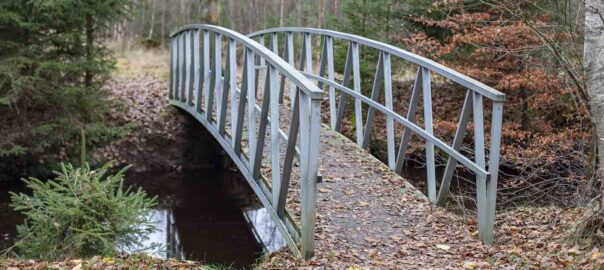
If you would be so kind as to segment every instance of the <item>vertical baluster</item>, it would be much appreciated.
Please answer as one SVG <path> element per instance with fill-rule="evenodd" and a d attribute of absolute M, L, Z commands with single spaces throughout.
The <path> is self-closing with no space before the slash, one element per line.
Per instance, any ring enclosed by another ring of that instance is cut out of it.
<path fill-rule="evenodd" d="M 389 110 L 393 110 L 392 80 L 391 79 L 391 59 L 389 53 L 384 53 L 383 57 L 384 57 L 383 63 L 384 67 L 384 81 L 385 101 L 385 105 Z M 394 124 L 392 116 L 386 116 L 387 134 L 387 142 L 388 160 L 388 164 L 391 169 L 394 170 L 396 165 L 395 154 L 394 129 Z"/>
<path fill-rule="evenodd" d="M 421 67 L 419 67 L 417 73 L 413 88 L 408 110 L 407 114 L 407 118 L 411 123 L 415 123 L 416 119 L 416 113 L 417 107 L 419 100 L 419 96 L 422 86 L 422 76 L 423 72 Z M 406 156 L 406 150 L 409 144 L 410 139 L 412 134 L 410 128 L 405 128 L 402 135 L 397 156 L 395 172 L 401 175 L 403 166 Z"/>
<path fill-rule="evenodd" d="M 194 101 L 193 96 L 194 80 L 195 74 L 194 55 L 193 50 L 194 42 L 192 38 L 192 34 L 196 31 L 188 31 L 186 35 L 187 39 L 188 39 L 187 44 L 187 58 L 189 70 L 187 76 L 187 85 L 188 83 L 187 90 L 187 105 L 192 106 Z"/>
<path fill-rule="evenodd" d="M 428 134 L 433 134 L 432 109 L 431 86 L 430 70 L 426 68 L 422 67 L 422 77 L 424 112 L 424 119 L 425 129 Z M 435 157 L 434 144 L 426 139 L 425 147 L 426 147 L 427 172 L 428 188 L 428 196 L 431 202 L 436 202 L 436 192 L 435 169 Z"/>
<path fill-rule="evenodd" d="M 278 87 L 279 94 L 278 99 L 277 99 L 279 103 L 283 103 L 283 97 L 285 85 L 285 77 L 284 75 L 280 75 L 278 84 L 279 88 Z M 279 55 L 279 47 L 278 42 L 279 38 L 277 33 L 273 33 L 271 36 L 271 50 L 277 55 Z M 284 60 L 286 57 L 286 52 L 284 49 Z"/>
<path fill-rule="evenodd" d="M 312 56 L 312 45 L 311 34 L 309 33 L 304 33 L 303 35 L 304 49 L 304 56 L 305 54 L 304 64 L 305 68 L 300 70 L 305 71 L 310 74 L 315 74 L 313 73 Z"/>
<path fill-rule="evenodd" d="M 250 161 L 250 165 L 252 165 L 253 158 L 256 154 L 255 153 L 256 151 L 254 142 L 256 142 L 256 113 L 255 109 L 256 101 L 256 96 L 255 73 L 256 73 L 254 65 L 255 57 L 252 51 L 248 49 L 247 52 L 248 56 L 247 75 L 247 80 L 246 85 L 248 89 L 247 92 L 248 116 L 248 144 Z M 262 152 L 262 149 L 258 150 Z"/>
<path fill-rule="evenodd" d="M 296 151 L 296 147 L 298 135 L 300 114 L 299 115 L 300 101 L 300 94 L 296 94 L 293 98 L 292 105 L 292 111 L 290 117 L 291 121 L 289 129 L 288 136 L 287 146 L 284 159 L 283 166 L 282 183 L 281 182 L 279 197 L 277 203 L 276 202 L 277 207 L 276 211 L 279 217 L 284 218 L 284 213 L 285 203 L 291 177 L 291 173 L 293 166 L 293 162 Z"/>
<path fill-rule="evenodd" d="M 492 111 L 490 148 L 489 155 L 489 176 L 487 190 L 487 213 L 485 229 L 485 236 L 483 239 L 484 243 L 489 245 L 494 243 L 494 224 L 496 208 L 496 201 L 498 177 L 499 168 L 500 146 L 503 111 L 503 102 L 494 102 L 493 104 Z"/>
<path fill-rule="evenodd" d="M 354 91 L 361 94 L 361 79 L 360 74 L 359 51 L 359 47 L 357 43 L 353 41 L 352 46 L 352 54 L 353 76 L 353 81 Z M 356 140 L 358 145 L 361 145 L 363 137 L 362 130 L 363 120 L 362 107 L 361 100 L 355 98 L 355 121 L 356 125 L 355 129 L 356 135 Z"/>
<path fill-rule="evenodd" d="M 277 55 L 279 55 L 278 44 L 278 35 L 277 33 L 273 33 L 271 36 L 271 50 Z"/>
<path fill-rule="evenodd" d="M 328 76 L 327 79 L 332 82 L 334 82 L 334 77 L 333 54 L 333 42 L 332 38 L 328 36 L 324 36 L 322 54 L 321 53 L 319 76 L 324 78 L 326 70 L 327 69 Z M 335 89 L 332 85 L 328 85 L 329 91 L 329 108 L 330 116 L 329 114 L 330 128 L 335 129 L 336 116 L 335 93 Z M 323 89 L 323 83 L 319 80 L 318 85 L 319 88 Z"/>
<path fill-rule="evenodd" d="M 273 208 L 277 209 L 281 187 L 280 162 L 280 130 L 279 113 L 280 115 L 279 106 L 279 92 L 277 80 L 279 75 L 277 71 L 273 66 L 269 66 L 269 75 L 270 97 L 270 117 L 271 155 L 271 168 L 272 182 Z"/>
<path fill-rule="evenodd" d="M 180 32 L 177 37 L 178 37 L 178 51 L 179 57 L 178 61 L 179 71 L 177 95 L 177 100 L 181 102 L 182 96 L 182 90 L 180 90 L 184 88 L 184 85 L 186 73 L 184 61 L 184 36 L 183 32 Z"/>
<path fill-rule="evenodd" d="M 244 59 L 242 79 L 242 84 L 241 91 L 239 99 L 239 103 L 237 111 L 236 130 L 234 138 L 234 151 L 235 155 L 240 156 L 242 135 L 243 133 L 243 126 L 246 102 L 247 101 L 248 89 L 249 74 L 251 74 L 250 69 L 253 69 L 253 56 L 250 55 L 250 51 L 244 47 Z"/>
<path fill-rule="evenodd" d="M 320 100 L 312 100 L 305 92 L 300 91 L 300 140 L 301 138 L 300 147 L 300 172 L 301 176 L 300 180 L 301 190 L 301 220 L 302 226 L 301 245 L 304 258 L 310 258 L 314 252 L 314 235 L 316 219 L 316 190 L 317 186 L 316 177 L 318 169 L 319 138 L 320 120 Z"/>
<path fill-rule="evenodd" d="M 208 30 L 204 30 L 203 35 L 203 68 L 204 78 L 205 100 L 205 114 L 207 122 L 211 122 L 213 101 L 213 84 L 211 75 L 210 56 L 210 34 Z"/>
<path fill-rule="evenodd" d="M 218 116 L 217 119 L 218 122 L 222 121 L 220 112 L 222 108 L 220 107 L 222 104 L 219 99 L 222 97 L 223 90 L 222 69 L 222 35 L 218 33 L 214 33 L 214 63 L 213 67 L 214 87 L 216 95 L 217 100 L 216 101 L 216 108 Z"/>
<path fill-rule="evenodd" d="M 199 113 L 201 110 L 201 96 L 202 78 L 203 76 L 201 68 L 201 55 L 199 49 L 199 30 L 195 30 L 193 37 L 193 53 L 195 56 L 195 108 Z"/>
<path fill-rule="evenodd" d="M 183 70 L 185 71 L 183 75 L 183 84 L 182 82 L 183 87 L 181 88 L 182 92 L 180 94 L 180 101 L 187 103 L 187 96 L 190 83 L 189 84 L 189 79 L 191 75 L 191 52 L 189 44 L 190 44 L 190 38 L 189 31 L 185 31 L 182 35 L 183 40 L 182 43 L 184 56 L 183 57 Z"/>
<path fill-rule="evenodd" d="M 294 48 L 293 33 L 291 32 L 287 32 L 286 43 L 286 51 L 287 55 L 286 59 L 288 63 L 292 66 L 294 66 Z M 290 101 L 293 105 L 293 101 L 295 94 L 296 90 L 296 86 L 292 83 L 290 83 L 290 93 L 289 98 L 290 96 Z"/>
<path fill-rule="evenodd" d="M 268 116 L 270 109 L 269 107 L 271 98 L 269 80 L 269 74 L 267 69 L 266 75 L 263 81 L 264 83 L 262 98 L 262 103 L 260 113 L 258 129 L 258 135 L 257 139 L 255 155 L 252 161 L 251 165 L 253 178 L 259 181 L 260 177 L 260 169 L 262 166 L 262 159 L 266 135 L 266 131 L 268 124 Z M 269 194 L 265 194 L 268 199 L 272 202 L 272 196 Z"/>
<path fill-rule="evenodd" d="M 177 46 L 175 46 L 175 38 L 171 36 L 170 41 L 170 84 L 169 99 L 173 99 L 174 98 L 174 94 L 176 87 L 176 80 L 177 72 L 176 70 L 177 66 L 176 62 L 177 58 L 176 51 Z"/>
<path fill-rule="evenodd" d="M 374 76 L 374 80 L 372 89 L 371 98 L 374 101 L 378 102 L 380 95 L 382 81 L 384 68 L 383 61 L 383 53 L 379 53 L 378 63 L 376 67 L 376 72 Z M 364 132 L 363 139 L 361 144 L 362 148 L 367 149 L 369 144 L 370 139 L 370 135 L 373 127 L 373 121 L 375 113 L 375 108 L 369 106 Z"/>
<path fill-rule="evenodd" d="M 335 130 L 339 132 L 341 131 L 341 125 L 345 110 L 348 95 L 341 91 L 339 103 L 337 109 L 337 114 L 336 119 Z M 342 83 L 343 86 L 348 86 L 349 79 L 352 68 L 352 41 L 348 47 L 344 71 Z"/>
<path fill-rule="evenodd" d="M 460 117 L 458 121 L 456 132 L 453 141 L 452 146 L 455 151 L 459 151 L 462 145 L 470 115 L 472 111 L 472 94 L 471 90 L 467 90 L 466 94 Z M 449 156 L 443 176 L 440 189 L 437 200 L 437 205 L 444 206 L 448 195 L 450 183 L 454 172 L 457 165 L 457 160 Z"/>
<path fill-rule="evenodd" d="M 333 59 L 333 41 L 331 37 L 326 36 L 327 58 L 328 80 L 335 83 L 334 57 Z M 329 99 L 330 121 L 330 125 L 332 129 L 335 129 L 336 123 L 336 94 L 334 86 L 329 85 Z"/>
<path fill-rule="evenodd" d="M 229 76 L 229 80 L 228 84 L 230 88 L 231 106 L 231 136 L 233 147 L 235 143 L 235 136 L 232 136 L 236 133 L 237 119 L 238 112 L 237 101 L 238 94 L 237 89 L 237 76 L 236 47 L 236 43 L 234 39 L 229 38 L 228 43 L 228 61 L 229 71 L 228 69 Z"/>
<path fill-rule="evenodd" d="M 194 58 L 193 63 L 194 69 L 193 67 L 194 73 L 194 90 L 196 102 L 195 103 L 196 110 L 199 110 L 201 105 L 201 90 L 200 57 L 199 34 L 199 30 L 194 30 L 193 34 L 193 56 Z M 189 106 L 193 106 L 193 100 L 191 97 Z"/>
<path fill-rule="evenodd" d="M 231 75 L 236 76 L 236 75 L 230 73 L 231 69 L 230 62 L 231 57 L 230 53 L 231 53 L 230 47 L 228 47 L 230 43 L 230 38 L 227 42 L 227 53 L 226 65 L 225 70 L 224 79 L 222 79 L 221 92 L 219 97 L 220 101 L 218 108 L 219 108 L 218 127 L 218 131 L 221 136 L 225 136 L 226 117 L 227 119 L 227 105 L 228 107 L 227 101 L 230 87 L 229 86 Z M 222 67 L 222 63 L 220 66 Z"/>
<path fill-rule="evenodd" d="M 484 136 L 483 113 L 483 101 L 482 96 L 478 93 L 473 93 L 473 112 L 474 134 L 475 162 L 477 166 L 484 169 L 486 164 L 485 161 Z M 479 233 L 479 238 L 484 241 L 485 232 L 486 212 L 487 205 L 486 204 L 486 176 L 478 173 L 476 174 L 477 196 L 478 221 Z"/>
<path fill-rule="evenodd" d="M 257 68 L 255 74 L 255 84 L 257 88 L 264 84 L 260 81 L 263 77 L 264 77 L 262 73 L 262 72 L 266 72 L 265 69 L 265 65 L 264 61 L 261 57 L 260 55 L 256 55 L 256 62 Z M 260 35 L 258 39 L 260 39 L 258 41 L 262 47 L 265 47 L 265 40 L 264 35 Z M 257 93 L 256 91 L 258 91 L 256 87 L 255 93 Z"/>

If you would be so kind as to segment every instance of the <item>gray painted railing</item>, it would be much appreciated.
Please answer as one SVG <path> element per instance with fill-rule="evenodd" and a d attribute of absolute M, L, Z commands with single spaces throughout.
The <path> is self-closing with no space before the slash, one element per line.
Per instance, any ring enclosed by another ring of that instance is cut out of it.
<path fill-rule="evenodd" d="M 187 25 L 171 34 L 170 86 L 169 97 L 171 104 L 186 111 L 197 119 L 216 139 L 228 154 L 244 176 L 274 220 L 293 253 L 308 258 L 312 256 L 314 249 L 314 236 L 316 217 L 316 193 L 318 166 L 320 119 L 320 104 L 324 92 L 302 74 L 275 54 L 249 38 L 236 32 L 220 27 L 209 25 Z M 299 161 L 300 201 L 301 214 L 299 227 L 285 208 L 294 166 L 294 157 Z M 261 171 L 267 127 L 270 131 L 270 157 L 271 171 L 269 176 L 262 175 Z M 291 87 L 291 106 L 285 109 L 279 101 L 280 88 L 284 88 L 286 80 Z M 280 111 L 289 111 L 288 124 L 289 130 L 283 131 L 280 127 Z M 242 59 L 243 69 L 241 87 L 237 85 L 237 73 L 238 59 Z M 258 77 L 262 77 L 264 85 L 260 86 Z M 247 151 L 242 143 L 247 138 Z M 284 152 L 279 148 L 282 142 L 285 146 Z"/>
<path fill-rule="evenodd" d="M 387 163 L 390 168 L 400 174 L 403 168 L 406 153 L 412 133 L 425 140 L 428 198 L 437 205 L 444 205 L 455 168 L 460 163 L 476 174 L 479 239 L 488 244 L 493 243 L 493 235 L 501 134 L 504 94 L 466 76 L 428 59 L 390 45 L 358 36 L 329 30 L 306 28 L 287 27 L 264 30 L 247 35 L 263 44 L 266 35 L 270 37 L 271 49 L 278 54 L 278 40 L 284 38 L 283 57 L 290 65 L 295 66 L 308 78 L 317 81 L 319 88 L 328 87 L 329 123 L 331 128 L 340 132 L 348 97 L 354 98 L 354 127 L 357 143 L 364 148 L 368 147 L 376 111 L 386 115 Z M 431 76 L 432 71 L 466 88 L 465 98 L 452 143 L 449 144 L 434 135 L 433 128 Z M 417 73 L 406 116 L 401 115 L 393 110 L 392 80 L 392 58 L 398 58 L 417 65 Z M 361 93 L 360 59 L 359 54 L 360 46 L 376 50 L 379 55 L 370 98 Z M 335 80 L 334 53 L 334 40 L 338 40 L 348 45 L 342 82 Z M 463 155 L 460 150 L 471 114 L 474 128 L 474 161 Z M 488 168 L 485 157 L 484 97 L 492 101 L 489 161 Z M 447 154 L 448 158 L 438 194 L 436 190 L 435 146 Z M 323 39 L 318 73 L 313 72 L 312 36 Z M 294 34 L 302 35 L 299 66 L 294 65 Z M 416 124 L 416 115 L 420 94 L 423 98 L 423 110 L 424 128 Z M 398 152 L 395 145 L 394 122 L 404 125 Z M 363 110 L 362 103 L 368 105 L 365 124 L 363 122 Z M 383 83 L 384 105 L 379 102 Z M 341 94 L 336 105 L 337 91 Z M 294 96 L 293 87 L 289 95 Z M 348 87 L 352 79 L 352 89 Z"/>

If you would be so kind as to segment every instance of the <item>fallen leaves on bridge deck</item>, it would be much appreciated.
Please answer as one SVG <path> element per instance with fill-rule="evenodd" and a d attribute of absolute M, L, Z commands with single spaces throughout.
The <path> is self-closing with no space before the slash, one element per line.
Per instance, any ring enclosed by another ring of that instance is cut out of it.
<path fill-rule="evenodd" d="M 394 173 L 386 166 L 343 136 L 324 128 L 321 140 L 320 173 L 324 181 L 318 185 L 318 209 L 315 257 L 307 262 L 293 257 L 285 250 L 270 255 L 261 265 L 262 269 L 438 269 L 554 269 L 571 267 L 585 269 L 600 269 L 604 262 L 599 250 L 583 250 L 563 244 L 564 231 L 581 214 L 578 210 L 564 211 L 558 208 L 522 208 L 508 213 L 498 213 L 496 227 L 496 246 L 484 246 L 478 239 L 474 217 L 462 217 L 432 205 L 424 195 L 404 179 Z"/>

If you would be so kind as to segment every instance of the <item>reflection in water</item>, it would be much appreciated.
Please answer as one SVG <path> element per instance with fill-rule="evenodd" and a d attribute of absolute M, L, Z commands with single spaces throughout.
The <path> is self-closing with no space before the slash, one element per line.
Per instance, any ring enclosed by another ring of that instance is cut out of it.
<path fill-rule="evenodd" d="M 171 258 L 186 259 L 184 255 L 182 244 L 180 240 L 180 235 L 175 225 L 175 218 L 171 209 L 161 209 L 156 209 L 151 213 L 150 220 L 154 229 L 154 231 L 148 234 L 141 244 L 141 245 L 129 247 L 121 248 L 121 250 L 130 253 L 145 253 L 162 259 Z"/>
<path fill-rule="evenodd" d="M 257 240 L 262 243 L 265 248 L 268 252 L 273 252 L 278 250 L 286 246 L 286 242 L 281 235 L 266 208 L 253 208 L 249 209 L 245 209 L 243 213 L 247 221 L 251 224 L 252 228 Z"/>
<path fill-rule="evenodd" d="M 149 236 L 141 248 L 147 253 L 160 257 L 174 257 L 184 259 L 203 261 L 210 264 L 217 264 L 240 268 L 250 267 L 262 254 L 263 250 L 274 251 L 285 246 L 285 242 L 265 209 L 259 207 L 255 195 L 243 178 L 237 174 L 228 172 L 202 171 L 190 171 L 176 175 L 146 174 L 128 175 L 128 181 L 130 185 L 142 187 L 148 194 L 158 196 L 160 207 L 153 214 L 152 218 L 157 231 Z"/>

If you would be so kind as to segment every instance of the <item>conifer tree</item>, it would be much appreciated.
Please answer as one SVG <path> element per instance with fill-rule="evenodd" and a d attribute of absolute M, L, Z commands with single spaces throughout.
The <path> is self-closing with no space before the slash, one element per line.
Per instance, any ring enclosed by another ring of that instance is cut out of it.
<path fill-rule="evenodd" d="M 124 15 L 128 0 L 41 0 L 35 1 L 5 0 L 0 2 L 0 74 L 0 138 L 0 156 L 13 156 L 27 153 L 36 155 L 56 150 L 70 143 L 76 143 L 80 128 L 85 128 L 92 137 L 111 130 L 102 128 L 101 117 L 103 104 L 100 98 L 100 88 L 107 79 L 114 62 L 103 42 L 107 26 L 119 16 Z"/>

